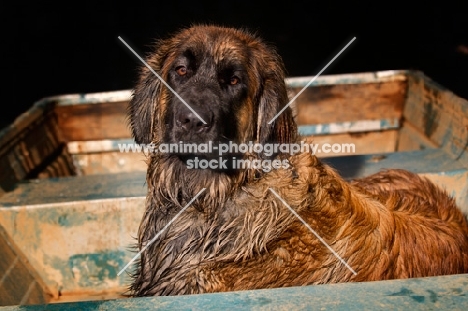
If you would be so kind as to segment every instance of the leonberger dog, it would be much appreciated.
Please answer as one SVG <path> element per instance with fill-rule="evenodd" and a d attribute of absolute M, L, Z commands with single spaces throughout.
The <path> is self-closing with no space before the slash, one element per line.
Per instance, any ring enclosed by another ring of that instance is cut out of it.
<path fill-rule="evenodd" d="M 347 182 L 335 171 L 308 151 L 295 154 L 233 151 L 218 158 L 217 152 L 162 152 L 157 147 L 166 144 L 202 144 L 210 142 L 215 147 L 224 143 L 291 144 L 300 140 L 292 110 L 288 107 L 276 118 L 270 122 L 288 103 L 284 64 L 274 48 L 247 30 L 209 25 L 195 25 L 157 42 L 154 50 L 145 60 L 152 70 L 143 65 L 129 105 L 129 121 L 135 141 L 141 144 L 150 144 L 160 151 L 148 154 L 147 184 L 148 188 L 146 207 L 138 232 L 138 248 L 141 252 L 129 289 L 133 296 L 193 294 L 342 282 L 355 282 L 433 276 L 468 272 L 468 224 L 466 218 L 447 194 L 426 179 L 407 171 L 390 169 L 362 179 Z M 267 170 L 254 166 L 240 168 L 233 165 L 203 168 L 193 166 L 194 160 L 217 160 L 228 163 L 240 158 L 272 164 L 272 168 Z"/>

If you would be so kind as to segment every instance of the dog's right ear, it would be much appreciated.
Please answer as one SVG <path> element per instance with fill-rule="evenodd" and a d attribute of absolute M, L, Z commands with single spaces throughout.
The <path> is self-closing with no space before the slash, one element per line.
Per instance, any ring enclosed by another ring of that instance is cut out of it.
<path fill-rule="evenodd" d="M 146 67 L 142 69 L 140 80 L 134 89 L 129 105 L 129 117 L 132 134 L 136 142 L 140 144 L 148 144 L 152 142 L 153 136 L 153 130 L 157 121 L 155 117 L 156 106 L 160 97 L 161 89 L 161 81 Z"/>
<path fill-rule="evenodd" d="M 129 104 L 129 118 L 132 134 L 136 142 L 140 144 L 148 144 L 153 141 L 155 132 L 158 128 L 161 116 L 164 114 L 165 107 L 161 107 L 163 100 L 161 100 L 163 88 L 160 78 L 166 79 L 164 72 L 167 72 L 170 65 L 170 61 L 168 61 L 180 40 L 170 39 L 156 41 L 153 47 L 154 52 L 150 53 L 145 62 L 152 70 L 144 65 L 141 70 L 139 80 L 133 91 L 132 97 Z M 155 72 L 161 77 L 158 77 L 153 73 Z"/>

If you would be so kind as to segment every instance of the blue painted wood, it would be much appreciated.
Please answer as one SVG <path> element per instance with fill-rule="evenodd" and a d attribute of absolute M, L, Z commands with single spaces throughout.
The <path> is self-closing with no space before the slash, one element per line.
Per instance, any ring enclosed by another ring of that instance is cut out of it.
<path fill-rule="evenodd" d="M 131 173 L 124 173 L 68 177 L 34 180 L 18 183 L 13 191 L 7 193 L 0 198 L 0 207 L 22 206 L 38 204 L 47 204 L 63 202 L 130 197 L 141 197 L 146 196 L 145 172 L 133 172 Z"/>
<path fill-rule="evenodd" d="M 298 126 L 298 130 L 300 135 L 308 136 L 311 135 L 322 135 L 346 133 L 369 132 L 400 128 L 400 124 L 399 119 L 395 118 L 393 119 L 369 120 L 354 121 L 346 122 L 340 122 L 325 124 L 308 125 L 304 125 Z"/>
<path fill-rule="evenodd" d="M 385 169 L 403 169 L 424 175 L 447 191 L 447 193 L 455 199 L 457 204 L 462 211 L 468 215 L 468 170 L 462 162 L 455 160 L 443 150 L 438 148 L 415 151 L 370 155 L 358 155 L 329 158 L 324 158 L 323 161 L 336 169 L 343 178 L 350 180 L 371 175 Z"/>
<path fill-rule="evenodd" d="M 327 163 L 338 171 L 343 178 L 350 179 L 364 177 L 378 172 L 384 169 L 392 168 L 409 170 L 415 173 L 431 173 L 467 171 L 463 164 L 455 160 L 447 154 L 442 149 L 427 149 L 415 151 L 390 153 L 371 155 L 355 155 L 338 157 L 322 158 L 323 162 Z"/>
<path fill-rule="evenodd" d="M 0 311 L 39 310 L 60 310 L 64 311 L 73 310 L 214 310 L 437 310 L 468 310 L 468 274 L 458 275 L 374 282 L 348 283 L 309 286 L 209 294 L 180 296 L 132 298 L 101 301 L 96 301 L 65 303 L 34 306 L 17 306 L 0 308 Z"/>

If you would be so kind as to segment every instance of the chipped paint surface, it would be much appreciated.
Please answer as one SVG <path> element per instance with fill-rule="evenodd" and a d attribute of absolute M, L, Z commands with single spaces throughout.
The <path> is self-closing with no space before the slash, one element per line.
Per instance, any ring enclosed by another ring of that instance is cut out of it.
<path fill-rule="evenodd" d="M 70 257 L 68 261 L 69 266 L 72 272 L 73 278 L 81 287 L 90 287 L 94 289 L 103 285 L 111 287 L 117 287 L 119 284 L 119 280 L 117 274 L 120 269 L 125 265 L 126 253 L 120 250 L 113 250 L 115 251 L 110 251 L 98 253 L 76 254 Z"/>
<path fill-rule="evenodd" d="M 0 208 L 0 223 L 21 249 L 52 292 L 64 295 L 84 292 L 115 291 L 120 292 L 128 283 L 128 275 L 115 276 L 118 270 L 134 256 L 128 249 L 133 245 L 137 230 L 144 207 L 145 196 L 133 198 L 119 198 L 95 200 Z"/>

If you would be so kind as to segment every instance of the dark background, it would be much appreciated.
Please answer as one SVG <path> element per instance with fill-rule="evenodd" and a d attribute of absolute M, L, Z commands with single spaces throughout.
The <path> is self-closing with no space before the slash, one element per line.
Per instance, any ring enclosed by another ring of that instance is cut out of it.
<path fill-rule="evenodd" d="M 60 6 L 49 4 L 20 2 L 0 5 L 1 47 L 1 94 L 0 127 L 6 126 L 39 99 L 54 95 L 131 89 L 136 79 L 136 70 L 140 63 L 116 37 L 121 36 L 142 56 L 148 51 L 153 39 L 167 36 L 181 27 L 200 22 L 245 27 L 255 32 L 277 47 L 284 60 L 289 76 L 315 75 L 354 35 L 358 39 L 322 74 L 330 74 L 403 69 L 418 69 L 462 98 L 468 98 L 468 6 L 460 1 L 455 6 L 439 0 L 436 4 L 415 5 L 401 4 L 390 1 L 378 1 L 375 5 L 297 2 L 290 1 L 261 3 L 251 1 L 205 2 L 169 0 L 145 5 L 136 2 L 80 4 L 76 5 L 65 2 Z"/>

